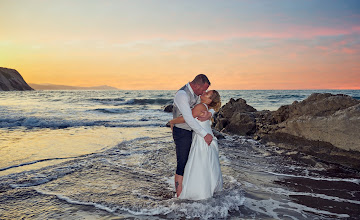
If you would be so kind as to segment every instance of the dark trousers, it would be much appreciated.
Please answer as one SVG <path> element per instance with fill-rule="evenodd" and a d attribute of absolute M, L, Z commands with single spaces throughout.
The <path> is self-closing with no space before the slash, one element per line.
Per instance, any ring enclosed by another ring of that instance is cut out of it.
<path fill-rule="evenodd" d="M 178 128 L 174 126 L 173 131 L 173 137 L 176 147 L 177 166 L 176 170 L 176 174 L 183 176 L 184 172 L 185 166 L 187 162 L 192 141 L 192 131 L 189 131 L 184 129 Z"/>

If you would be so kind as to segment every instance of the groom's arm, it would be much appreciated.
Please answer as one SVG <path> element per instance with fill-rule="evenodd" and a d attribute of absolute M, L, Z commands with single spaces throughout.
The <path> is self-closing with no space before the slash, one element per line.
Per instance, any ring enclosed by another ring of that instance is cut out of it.
<path fill-rule="evenodd" d="M 204 137 L 208 134 L 207 133 L 199 124 L 194 118 L 191 110 L 186 92 L 181 90 L 176 93 L 174 100 L 175 104 L 179 109 L 183 116 L 186 123 L 198 134 L 203 137 Z"/>

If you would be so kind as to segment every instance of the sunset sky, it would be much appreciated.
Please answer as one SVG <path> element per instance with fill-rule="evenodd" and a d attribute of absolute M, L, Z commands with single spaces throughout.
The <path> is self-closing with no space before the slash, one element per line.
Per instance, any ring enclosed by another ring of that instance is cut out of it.
<path fill-rule="evenodd" d="M 154 89 L 158 90 L 177 89 L 200 72 L 208 75 L 214 89 L 360 89 L 360 0 L 226 0 L 222 1 L 206 0 L 110 0 L 106 1 L 84 0 L 0 0 L 0 67 L 17 69 L 28 83 L 47 83 L 78 86 L 92 86 L 107 85 L 123 89 Z"/>

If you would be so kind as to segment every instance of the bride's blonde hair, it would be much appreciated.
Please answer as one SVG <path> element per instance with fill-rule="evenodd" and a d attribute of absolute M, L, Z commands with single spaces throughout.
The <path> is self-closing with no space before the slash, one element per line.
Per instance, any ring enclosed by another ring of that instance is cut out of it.
<path fill-rule="evenodd" d="M 214 109 L 216 112 L 219 111 L 219 110 L 221 106 L 221 101 L 219 93 L 215 90 L 211 90 L 213 91 L 211 97 L 209 98 L 213 101 L 209 104 L 209 107 Z"/>

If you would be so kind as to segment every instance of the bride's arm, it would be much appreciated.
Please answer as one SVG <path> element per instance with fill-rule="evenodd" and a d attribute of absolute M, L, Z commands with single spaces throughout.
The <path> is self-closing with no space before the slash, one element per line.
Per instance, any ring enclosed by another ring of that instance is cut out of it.
<path fill-rule="evenodd" d="M 197 104 L 192 110 L 192 114 L 194 118 L 201 116 L 202 113 L 203 115 L 203 111 L 207 109 L 206 108 L 203 104 L 199 103 L 201 104 Z M 169 121 L 171 129 L 173 128 L 174 124 L 185 123 L 185 121 L 183 117 L 184 116 L 180 116 L 176 118 L 170 121 Z"/>

